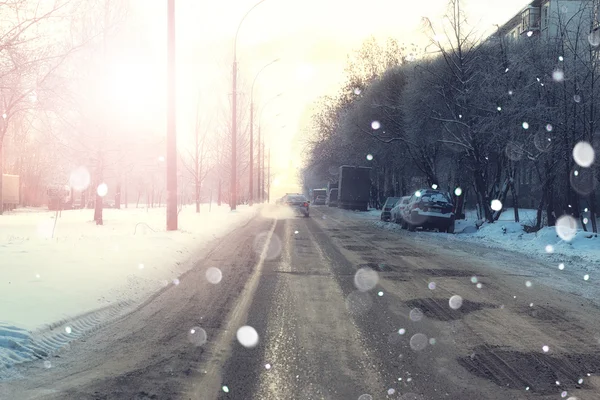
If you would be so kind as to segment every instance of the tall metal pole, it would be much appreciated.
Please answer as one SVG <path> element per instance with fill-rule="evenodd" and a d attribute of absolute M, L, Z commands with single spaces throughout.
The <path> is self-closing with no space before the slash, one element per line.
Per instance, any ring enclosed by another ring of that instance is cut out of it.
<path fill-rule="evenodd" d="M 262 184 L 262 191 L 264 194 L 265 190 L 265 140 L 263 139 L 262 147 L 263 153 L 262 162 L 263 166 L 262 171 L 263 175 Z"/>
<path fill-rule="evenodd" d="M 262 150 L 261 149 L 261 126 L 262 116 L 265 110 L 269 104 L 277 98 L 278 98 L 284 93 L 279 93 L 267 101 L 263 105 L 259 115 L 258 126 L 259 130 L 258 139 L 258 152 L 259 150 L 258 159 L 258 181 L 259 198 L 259 202 L 263 202 L 265 198 L 265 176 L 264 178 L 265 171 L 264 167 L 265 165 L 264 161 L 265 157 L 264 146 L 264 139 L 263 137 Z M 260 157 L 262 152 L 262 158 Z"/>
<path fill-rule="evenodd" d="M 269 147 L 268 162 L 268 173 L 267 177 L 268 181 L 267 192 L 267 203 L 270 203 L 270 188 L 271 184 L 270 173 L 271 155 L 271 150 Z"/>
<path fill-rule="evenodd" d="M 257 164 L 258 162 L 257 171 L 257 185 L 258 195 L 257 199 L 259 203 L 262 203 L 263 199 L 263 192 L 261 189 L 261 149 L 260 145 L 261 141 L 261 127 L 260 122 L 259 120 L 258 131 L 258 139 L 257 143 L 258 143 L 257 149 L 258 147 Z"/>
<path fill-rule="evenodd" d="M 249 183 L 250 205 L 252 205 L 254 197 L 253 188 L 253 182 L 254 178 L 253 173 L 254 162 L 253 145 L 253 115 L 254 105 L 253 96 L 255 84 L 257 80 L 260 75 L 266 68 L 279 60 L 280 59 L 275 59 L 262 67 L 257 73 L 254 78 L 251 89 L 250 116 L 250 154 Z M 261 202 L 263 194 L 260 191 L 260 125 L 259 124 L 258 147 L 258 156 L 259 160 L 258 167 L 258 172 L 257 189 L 259 192 L 258 197 L 258 201 Z"/>
<path fill-rule="evenodd" d="M 253 162 L 254 164 L 253 155 L 253 150 L 254 152 L 253 143 L 254 139 L 253 138 L 253 111 L 254 107 L 253 103 L 252 94 L 251 92 L 250 118 L 250 146 L 249 151 L 250 155 L 249 170 L 249 205 L 252 206 L 254 198 L 253 187 Z"/>
<path fill-rule="evenodd" d="M 234 56 L 232 74 L 232 83 L 233 87 L 232 94 L 232 133 L 231 166 L 231 181 L 230 204 L 230 210 L 236 210 L 237 202 L 237 136 L 237 61 L 234 49 Z"/>
<path fill-rule="evenodd" d="M 265 0 L 260 0 L 246 12 L 240 21 L 237 27 L 234 39 L 233 64 L 232 69 L 232 143 L 231 141 L 232 146 L 231 153 L 232 151 L 231 164 L 231 187 L 230 210 L 236 210 L 237 202 L 237 124 L 237 39 L 242 23 L 250 12 Z"/>
<path fill-rule="evenodd" d="M 168 18 L 167 31 L 168 29 L 167 54 L 168 61 L 167 70 L 167 146 L 166 162 L 167 172 L 166 176 L 167 190 L 167 231 L 178 230 L 177 201 L 177 162 L 176 139 L 176 109 L 175 50 L 175 0 L 168 0 L 168 8 L 167 12 Z"/>

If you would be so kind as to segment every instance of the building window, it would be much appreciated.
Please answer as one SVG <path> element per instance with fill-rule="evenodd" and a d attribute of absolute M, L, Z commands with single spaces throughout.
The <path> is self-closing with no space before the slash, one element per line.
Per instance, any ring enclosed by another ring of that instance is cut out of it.
<path fill-rule="evenodd" d="M 547 4 L 543 6 L 542 13 L 542 24 L 541 28 L 544 29 L 545 29 L 548 27 L 549 23 L 549 4 Z"/>

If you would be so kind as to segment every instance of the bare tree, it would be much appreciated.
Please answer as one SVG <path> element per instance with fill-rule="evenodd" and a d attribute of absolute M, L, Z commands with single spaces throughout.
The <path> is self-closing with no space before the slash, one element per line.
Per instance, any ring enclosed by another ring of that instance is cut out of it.
<path fill-rule="evenodd" d="M 86 43 L 81 41 L 73 42 L 71 38 L 61 37 L 52 34 L 52 26 L 68 26 L 67 15 L 75 1 L 68 0 L 51 2 L 25 0 L 15 0 L 11 1 L 0 1 L 3 17 L 0 27 L 0 105 L 2 112 L 0 120 L 0 171 L 4 171 L 2 157 L 4 140 L 10 128 L 20 124 L 16 120 L 23 117 L 25 111 L 34 107 L 38 99 L 43 96 L 44 85 L 73 53 Z M 0 215 L 3 211 L 2 190 L 2 174 L 0 174 Z"/>
<path fill-rule="evenodd" d="M 188 157 L 181 157 L 184 166 L 192 177 L 194 188 L 194 194 L 196 209 L 196 213 L 200 212 L 201 191 L 203 183 L 210 172 L 211 168 L 209 164 L 209 158 L 210 144 L 208 139 L 208 135 L 211 125 L 210 121 L 201 115 L 202 108 L 199 94 L 197 99 L 196 108 L 194 132 L 194 141 L 192 150 L 188 150 Z"/>

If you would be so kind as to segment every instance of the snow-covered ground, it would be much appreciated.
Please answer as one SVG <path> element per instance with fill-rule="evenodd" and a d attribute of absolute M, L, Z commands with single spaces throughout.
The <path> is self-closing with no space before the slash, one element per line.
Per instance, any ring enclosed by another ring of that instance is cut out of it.
<path fill-rule="evenodd" d="M 554 259 L 583 260 L 590 263 L 600 263 L 600 237 L 591 233 L 591 227 L 589 222 L 587 227 L 588 231 L 584 231 L 579 222 L 577 232 L 572 240 L 566 241 L 559 237 L 555 227 L 545 227 L 535 233 L 526 233 L 523 228 L 524 225 L 534 225 L 536 218 L 536 210 L 528 209 L 519 209 L 520 223 L 514 222 L 514 209 L 505 209 L 501 215 L 499 220 L 492 224 L 483 224 L 478 230 L 476 226 L 477 217 L 474 211 L 467 212 L 465 220 L 456 221 L 455 235 L 451 239 L 469 242 L 476 242 L 486 246 L 496 247 L 519 252 L 532 256 L 544 257 L 552 254 Z M 367 220 L 385 229 L 392 230 L 401 230 L 401 225 L 380 221 L 380 211 L 372 210 L 366 213 L 352 213 L 353 218 Z"/>
<path fill-rule="evenodd" d="M 166 232 L 166 208 L 142 209 L 104 209 L 104 226 L 97 226 L 93 221 L 93 210 L 65 210 L 59 218 L 52 212 L 36 209 L 15 210 L 0 217 L 0 357 L 0 378 L 10 376 L 10 366 L 16 363 L 37 358 L 41 358 L 129 310 L 162 287 L 178 284 L 178 277 L 193 266 L 193 260 L 198 258 L 211 239 L 221 237 L 247 222 L 256 214 L 258 208 L 242 206 L 232 213 L 227 206 L 212 205 L 210 213 L 208 205 L 202 205 L 201 214 L 196 214 L 193 206 L 186 207 L 179 213 L 179 231 Z"/>
<path fill-rule="evenodd" d="M 587 227 L 588 231 L 584 231 L 579 223 L 574 239 L 567 241 L 560 238 L 555 227 L 543 227 L 540 231 L 533 233 L 526 233 L 523 229 L 523 225 L 534 225 L 536 210 L 520 210 L 520 223 L 514 222 L 513 209 L 502 213 L 500 220 L 492 224 L 483 224 L 478 230 L 474 228 L 474 217 L 463 222 L 463 228 L 455 238 L 459 240 L 476 241 L 486 244 L 537 256 L 552 255 L 559 258 L 584 260 L 593 263 L 600 263 L 600 237 L 592 233 L 590 223 Z"/>

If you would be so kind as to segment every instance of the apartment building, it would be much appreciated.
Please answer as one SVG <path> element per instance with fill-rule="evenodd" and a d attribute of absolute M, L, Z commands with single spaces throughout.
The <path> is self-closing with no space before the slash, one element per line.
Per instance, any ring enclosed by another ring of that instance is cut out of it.
<path fill-rule="evenodd" d="M 578 32 L 581 37 L 587 37 L 591 30 L 599 29 L 599 19 L 598 8 L 600 0 L 533 0 L 502 25 L 498 29 L 491 39 L 497 39 L 501 38 L 508 41 L 515 41 L 533 37 L 537 37 L 549 40 Z M 524 159 L 518 162 L 520 164 L 515 177 L 515 187 L 519 195 L 520 207 L 535 208 L 539 203 L 541 196 L 541 183 L 532 163 Z M 512 199 L 508 198 L 507 206 L 512 206 Z"/>
<path fill-rule="evenodd" d="M 546 38 L 558 37 L 561 33 L 561 30 L 572 31 L 579 28 L 583 22 L 595 21 L 590 25 L 591 29 L 598 29 L 598 23 L 599 19 L 598 8 L 600 1 L 596 0 L 534 0 L 516 14 L 504 24 L 499 27 L 496 37 L 502 37 L 513 40 L 516 40 L 523 36 L 530 36 L 539 35 Z"/>

